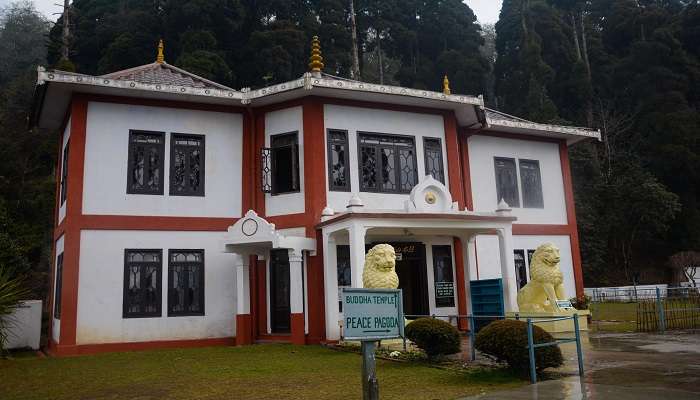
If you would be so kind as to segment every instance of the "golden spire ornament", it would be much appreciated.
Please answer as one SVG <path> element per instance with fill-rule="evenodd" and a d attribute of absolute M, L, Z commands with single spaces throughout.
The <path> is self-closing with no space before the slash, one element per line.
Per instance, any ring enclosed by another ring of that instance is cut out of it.
<path fill-rule="evenodd" d="M 310 69 L 313 74 L 320 74 L 323 67 L 324 67 L 323 58 L 321 54 L 320 42 L 318 36 L 313 36 L 311 46 L 311 52 L 310 63 L 308 64 Z"/>
<path fill-rule="evenodd" d="M 165 62 L 164 55 L 164 44 L 162 39 L 160 39 L 159 42 L 157 49 L 158 49 L 156 62 L 160 64 L 164 63 Z"/>
<path fill-rule="evenodd" d="M 446 74 L 443 79 L 443 93 L 450 96 L 451 92 L 449 84 L 449 80 Z"/>

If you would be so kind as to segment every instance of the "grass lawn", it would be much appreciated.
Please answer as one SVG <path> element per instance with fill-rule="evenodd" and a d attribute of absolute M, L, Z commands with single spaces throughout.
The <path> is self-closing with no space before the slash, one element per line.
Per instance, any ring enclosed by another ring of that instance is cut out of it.
<path fill-rule="evenodd" d="M 238 347 L 219 347 L 115 353 L 63 358 L 19 358 L 0 361 L 0 399 L 178 399 L 356 399 L 361 397 L 360 373 L 361 357 L 357 354 L 336 351 L 317 346 L 296 346 L 280 344 Z M 479 370 L 470 372 L 440 369 L 418 364 L 378 360 L 377 367 L 381 399 L 449 399 L 517 386 L 526 383 L 504 371 Z"/>
<path fill-rule="evenodd" d="M 637 303 L 610 302 L 605 303 L 592 303 L 589 307 L 591 311 L 593 321 L 590 328 L 600 331 L 625 332 L 636 331 L 637 327 L 636 319 L 637 319 Z"/>

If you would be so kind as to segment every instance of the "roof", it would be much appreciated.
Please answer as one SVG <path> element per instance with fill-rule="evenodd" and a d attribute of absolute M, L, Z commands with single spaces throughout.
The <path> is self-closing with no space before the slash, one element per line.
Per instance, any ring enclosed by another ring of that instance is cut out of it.
<path fill-rule="evenodd" d="M 561 125 L 537 123 L 489 108 L 485 108 L 486 124 L 485 130 L 493 130 L 506 132 L 523 133 L 539 136 L 546 136 L 556 138 L 566 137 L 567 143 L 571 144 L 588 138 L 601 139 L 601 135 L 600 130 L 590 128 Z"/>
<path fill-rule="evenodd" d="M 130 81 L 147 84 L 155 84 L 181 86 L 195 88 L 213 88 L 227 90 L 235 90 L 228 87 L 206 79 L 194 74 L 164 62 L 156 62 L 103 75 L 100 77 L 123 81 Z"/>

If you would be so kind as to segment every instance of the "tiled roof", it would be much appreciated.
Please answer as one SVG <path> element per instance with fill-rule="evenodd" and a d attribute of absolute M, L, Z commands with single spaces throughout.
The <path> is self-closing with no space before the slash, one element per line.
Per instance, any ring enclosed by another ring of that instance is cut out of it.
<path fill-rule="evenodd" d="M 233 89 L 201 77 L 186 71 L 164 62 L 162 63 L 155 62 L 155 63 L 140 66 L 104 75 L 101 77 L 117 80 L 133 81 L 146 84 L 156 84 L 182 86 L 196 88 L 203 88 L 233 90 Z"/>

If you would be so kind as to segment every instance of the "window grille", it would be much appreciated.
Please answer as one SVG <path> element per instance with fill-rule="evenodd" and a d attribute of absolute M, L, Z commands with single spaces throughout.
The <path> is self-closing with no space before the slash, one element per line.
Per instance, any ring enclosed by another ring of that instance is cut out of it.
<path fill-rule="evenodd" d="M 170 181 L 170 195 L 195 196 L 204 196 L 205 192 L 205 139 L 203 135 L 179 134 L 173 134 L 171 138 Z"/>
<path fill-rule="evenodd" d="M 139 249 L 127 249 L 125 252 L 124 275 L 123 312 L 123 318 L 154 317 L 161 317 L 162 260 L 162 250 L 158 249 L 145 250 Z"/>
<path fill-rule="evenodd" d="M 169 255 L 168 302 L 168 316 L 183 316 L 204 315 L 204 250 L 170 250 Z"/>

